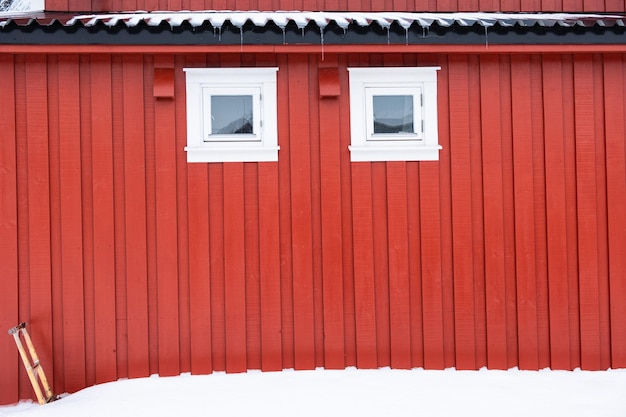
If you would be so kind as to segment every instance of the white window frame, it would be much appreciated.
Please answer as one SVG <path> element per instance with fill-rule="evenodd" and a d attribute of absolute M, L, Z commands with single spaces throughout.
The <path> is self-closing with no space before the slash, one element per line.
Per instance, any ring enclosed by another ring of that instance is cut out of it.
<path fill-rule="evenodd" d="M 203 128 L 202 135 L 204 142 L 255 141 L 261 141 L 261 121 L 259 116 L 261 113 L 261 89 L 258 87 L 203 87 L 202 90 L 203 97 L 202 102 L 203 107 L 202 118 L 202 124 Z M 212 134 L 212 104 L 211 100 L 212 96 L 251 96 L 252 100 L 253 122 L 253 133 L 226 134 Z"/>
<path fill-rule="evenodd" d="M 187 132 L 187 144 L 185 148 L 188 162 L 261 162 L 278 160 L 276 75 L 278 68 L 241 68 L 184 68 L 186 76 Z M 251 95 L 253 99 L 253 117 L 254 125 L 252 134 L 229 134 L 211 135 L 210 112 L 210 99 L 211 95 Z"/>
<path fill-rule="evenodd" d="M 437 101 L 437 72 L 441 67 L 370 67 L 368 68 L 349 68 L 350 96 L 351 146 L 349 146 L 351 161 L 419 161 L 438 160 L 441 147 L 438 142 Z M 409 133 L 374 134 L 373 95 L 414 95 L 414 126 L 415 132 Z"/>

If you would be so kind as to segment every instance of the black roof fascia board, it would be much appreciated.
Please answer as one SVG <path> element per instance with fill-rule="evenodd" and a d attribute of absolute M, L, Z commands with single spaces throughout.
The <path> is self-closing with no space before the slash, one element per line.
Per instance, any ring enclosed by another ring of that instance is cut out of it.
<path fill-rule="evenodd" d="M 227 21 L 219 29 L 206 22 L 197 28 L 186 22 L 174 27 L 165 22 L 157 26 L 150 26 L 143 21 L 134 26 L 128 26 L 120 22 L 111 27 L 101 22 L 91 26 L 85 26 L 79 23 L 72 25 L 64 25 L 58 21 L 44 25 L 35 22 L 27 25 L 19 25 L 10 21 L 0 29 L 0 44 L 27 45 L 223 45 L 352 45 L 371 44 L 375 45 L 390 44 L 396 45 L 443 44 L 473 45 L 488 44 L 502 45 L 529 44 L 547 45 L 554 44 L 626 44 L 626 27 L 622 26 L 543 26 L 539 25 L 525 26 L 506 26 L 497 25 L 486 27 L 481 25 L 463 26 L 456 24 L 445 26 L 434 24 L 427 28 L 414 24 L 406 30 L 394 21 L 388 29 L 374 23 L 368 26 L 362 26 L 352 23 L 345 29 L 332 22 L 322 30 L 312 21 L 303 29 L 291 21 L 283 30 L 271 21 L 261 28 L 250 22 L 239 28 Z"/>

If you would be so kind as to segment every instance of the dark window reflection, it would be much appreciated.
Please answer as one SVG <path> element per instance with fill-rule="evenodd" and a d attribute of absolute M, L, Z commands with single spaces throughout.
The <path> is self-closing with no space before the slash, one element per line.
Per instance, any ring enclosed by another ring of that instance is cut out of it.
<path fill-rule="evenodd" d="M 373 107 L 374 129 L 374 134 L 387 133 L 415 133 L 414 127 L 413 106 L 413 95 L 380 95 L 378 96 L 373 96 Z"/>
<path fill-rule="evenodd" d="M 217 95 L 211 96 L 211 134 L 253 134 L 253 101 L 251 95 L 239 95 L 235 96 Z"/>

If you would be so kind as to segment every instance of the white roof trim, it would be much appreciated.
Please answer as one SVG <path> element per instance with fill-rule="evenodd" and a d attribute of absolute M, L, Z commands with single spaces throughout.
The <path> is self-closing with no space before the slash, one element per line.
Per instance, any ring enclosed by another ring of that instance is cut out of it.
<path fill-rule="evenodd" d="M 345 30 L 352 23 L 362 26 L 369 26 L 374 22 L 384 28 L 389 28 L 394 22 L 406 29 L 415 24 L 426 28 L 436 23 L 440 26 L 448 27 L 454 24 L 469 26 L 477 24 L 487 28 L 496 25 L 507 27 L 516 25 L 523 26 L 537 25 L 550 27 L 556 25 L 567 27 L 576 26 L 605 26 L 604 20 L 612 22 L 608 26 L 625 26 L 626 15 L 581 14 L 565 13 L 488 13 L 480 12 L 458 13 L 421 13 L 399 12 L 328 12 L 278 11 L 272 12 L 250 11 L 159 11 L 151 12 L 138 11 L 126 13 L 76 15 L 66 22 L 67 27 L 79 22 L 88 27 L 101 23 L 110 27 L 122 22 L 129 27 L 133 27 L 144 21 L 150 26 L 157 26 L 165 22 L 174 27 L 179 26 L 186 21 L 195 28 L 207 22 L 215 28 L 220 28 L 227 22 L 240 29 L 249 21 L 257 27 L 263 27 L 271 21 L 282 30 L 292 21 L 301 29 L 305 28 L 310 22 L 314 22 L 322 30 L 332 21 Z"/>

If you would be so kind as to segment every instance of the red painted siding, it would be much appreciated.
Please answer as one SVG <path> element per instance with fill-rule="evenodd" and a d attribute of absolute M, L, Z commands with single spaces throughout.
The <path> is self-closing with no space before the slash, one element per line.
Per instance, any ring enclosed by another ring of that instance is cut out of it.
<path fill-rule="evenodd" d="M 427 2 L 415 0 L 358 0 L 354 1 L 320 0 L 233 0 L 229 1 L 221 0 L 46 0 L 46 9 L 53 11 L 94 11 L 165 10 L 292 10 L 318 10 L 333 11 L 337 10 L 366 11 L 421 11 L 442 12 L 465 11 L 497 11 L 516 12 L 520 11 L 537 12 L 557 12 L 561 11 L 576 12 L 616 12 L 625 10 L 625 2 L 617 0 L 543 0 L 431 0 Z"/>
<path fill-rule="evenodd" d="M 177 55 L 37 54 L 0 57 L 4 141 L 0 145 L 0 235 L 3 287 L 0 297 L 0 326 L 7 329 L 21 320 L 28 321 L 46 371 L 52 374 L 57 393 L 124 377 L 229 371 L 392 366 L 396 368 L 509 368 L 600 369 L 626 366 L 624 259 L 626 248 L 626 159 L 624 130 L 624 54 L 540 55 L 328 54 L 313 54 L 195 54 Z M 207 66 L 278 66 L 279 163 L 186 164 L 185 155 L 184 67 Z M 438 107 L 441 157 L 439 162 L 350 163 L 349 156 L 348 65 L 440 65 Z M 1 403 L 32 395 L 10 337 L 0 338 Z M 153 97 L 154 68 L 174 68 L 175 98 Z M 337 71 L 339 96 L 319 97 L 319 70 Z"/>
<path fill-rule="evenodd" d="M 0 120 L 0 129 L 6 139 L 0 142 L 0 209 L 0 263 L 4 276 L 2 280 L 3 291 L 0 291 L 0 319 L 4 326 L 12 327 L 19 322 L 19 298 L 18 294 L 19 284 L 18 244 L 17 159 L 18 148 L 16 138 L 17 133 L 15 104 L 16 100 L 15 69 L 14 58 L 10 55 L 0 55 L 0 74 L 5 81 L 0 86 L 0 93 L 5 99 L 0 101 L 0 111 L 3 116 Z M 0 392 L 4 394 L 0 402 L 14 401 L 19 395 L 17 380 L 18 362 L 14 360 L 0 361 L 0 373 L 7 376 L 0 379 Z M 14 348 L 11 341 L 6 338 L 0 345 L 0 356 L 14 359 Z"/>

